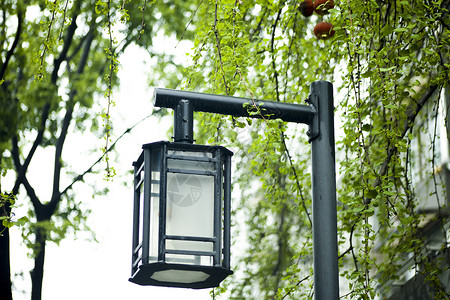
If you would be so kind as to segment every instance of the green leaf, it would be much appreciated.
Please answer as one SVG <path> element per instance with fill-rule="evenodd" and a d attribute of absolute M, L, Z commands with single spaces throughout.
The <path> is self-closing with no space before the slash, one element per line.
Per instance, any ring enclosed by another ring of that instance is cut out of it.
<path fill-rule="evenodd" d="M 373 199 L 377 197 L 378 193 L 376 190 L 370 190 L 366 192 L 366 197 L 370 199 Z"/>
<path fill-rule="evenodd" d="M 368 70 L 360 75 L 362 76 L 360 77 L 364 78 L 368 78 L 372 76 L 373 72 L 372 70 Z"/>
<path fill-rule="evenodd" d="M 393 26 L 387 25 L 382 29 L 382 36 L 386 36 L 391 34 L 394 30 L 394 28 L 392 27 Z"/>
<path fill-rule="evenodd" d="M 7 219 L 3 219 L 2 222 L 3 226 L 9 228 L 11 228 L 14 224 L 14 222 L 10 221 L 10 220 L 8 217 Z"/>
<path fill-rule="evenodd" d="M 395 27 L 394 32 L 406 32 L 409 30 L 406 28 L 396 28 Z"/>
<path fill-rule="evenodd" d="M 241 122 L 237 120 L 236 119 L 235 124 L 238 126 L 236 127 L 243 128 L 246 126 L 245 123 Z"/>
<path fill-rule="evenodd" d="M 380 71 L 383 72 L 387 72 L 392 70 L 396 68 L 396 66 L 391 66 L 393 67 L 384 68 L 380 68 Z"/>
<path fill-rule="evenodd" d="M 362 126 L 362 130 L 367 132 L 371 130 L 372 126 L 369 124 L 365 124 Z"/>
<path fill-rule="evenodd" d="M 18 226 L 22 226 L 26 223 L 30 221 L 29 220 L 26 216 L 22 216 L 24 217 L 19 218 L 16 222 Z"/>

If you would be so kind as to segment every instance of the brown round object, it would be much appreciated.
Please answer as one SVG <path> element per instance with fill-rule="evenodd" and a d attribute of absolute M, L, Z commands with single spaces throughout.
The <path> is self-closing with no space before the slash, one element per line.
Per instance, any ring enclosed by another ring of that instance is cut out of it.
<path fill-rule="evenodd" d="M 332 0 L 315 0 L 314 3 L 314 8 L 315 12 L 319 15 L 324 15 L 329 13 L 329 9 L 335 8 L 334 7 L 334 1 Z"/>
<path fill-rule="evenodd" d="M 313 14 L 314 10 L 314 5 L 312 1 L 313 0 L 305 0 L 299 4 L 299 9 L 302 15 L 306 17 L 309 17 Z"/>
<path fill-rule="evenodd" d="M 330 38 L 334 36 L 335 32 L 333 29 L 334 26 L 331 23 L 322 21 L 315 26 L 313 31 L 315 36 L 319 39 L 321 39 L 325 40 Z"/>

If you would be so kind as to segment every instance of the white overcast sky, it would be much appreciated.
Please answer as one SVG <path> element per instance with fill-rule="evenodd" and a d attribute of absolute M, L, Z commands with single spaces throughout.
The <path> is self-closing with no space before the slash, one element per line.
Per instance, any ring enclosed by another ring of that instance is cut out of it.
<path fill-rule="evenodd" d="M 132 175 L 118 177 L 112 182 L 106 184 L 103 180 L 103 174 L 89 177 L 93 184 L 107 185 L 110 190 L 107 196 L 98 196 L 93 199 L 89 189 L 82 184 L 76 185 L 74 190 L 78 199 L 85 199 L 87 208 L 93 209 L 87 224 L 95 231 L 99 243 L 86 241 L 82 233 L 76 241 L 71 235 L 58 246 L 49 243 L 47 247 L 44 273 L 43 300 L 116 299 L 210 299 L 209 289 L 199 290 L 141 286 L 128 282 L 131 273 L 132 197 L 132 187 L 122 185 L 123 178 L 132 183 Z M 116 104 L 111 113 L 116 136 L 151 112 L 153 87 L 148 86 L 148 76 L 154 67 L 144 50 L 130 46 L 125 55 L 120 58 L 121 66 L 119 73 L 121 80 L 120 90 L 114 93 Z M 132 163 L 140 153 L 142 144 L 167 139 L 167 132 L 173 121 L 171 116 L 160 121 L 157 117 L 152 117 L 144 122 L 119 142 L 116 148 L 119 155 L 113 165 L 120 173 L 132 169 Z M 13 295 L 15 300 L 29 300 L 31 288 L 29 272 L 33 267 L 33 260 L 26 257 L 27 253 L 17 228 L 12 228 L 11 233 L 11 264 L 14 284 L 16 288 Z M 75 167 L 82 171 L 98 158 L 98 154 L 88 155 L 90 149 L 100 149 L 104 144 L 103 140 L 89 138 L 90 131 L 75 138 L 68 137 L 63 154 L 66 159 L 68 156 L 79 157 Z M 43 174 L 29 173 L 30 180 L 43 198 L 47 200 L 50 192 L 45 190 L 52 184 Z M 181 43 L 174 50 L 175 41 L 162 40 L 159 44 L 178 53 L 182 59 L 186 59 L 184 55 L 190 50 L 189 45 Z M 43 157 L 38 160 L 42 165 L 41 170 L 51 170 L 53 166 L 52 153 L 37 153 Z M 25 206 L 16 210 L 18 218 L 24 214 Z M 2 181 L 6 187 L 7 179 Z"/>

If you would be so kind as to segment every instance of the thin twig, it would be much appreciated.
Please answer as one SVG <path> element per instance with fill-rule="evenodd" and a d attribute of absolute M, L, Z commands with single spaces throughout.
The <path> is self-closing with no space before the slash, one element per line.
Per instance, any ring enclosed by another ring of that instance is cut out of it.
<path fill-rule="evenodd" d="M 223 67 L 222 54 L 221 55 L 220 40 L 219 33 L 217 28 L 218 16 L 218 5 L 216 0 L 215 7 L 215 19 L 213 27 L 216 40 L 216 45 L 218 52 L 219 60 L 222 72 L 222 76 L 223 78 L 226 95 L 229 95 L 229 91 L 228 86 L 226 81 L 225 72 Z"/>
<path fill-rule="evenodd" d="M 147 3 L 147 0 L 144 0 L 144 6 L 142 8 L 142 15 L 141 26 L 141 30 L 139 32 L 138 40 L 140 40 L 143 33 L 144 33 L 144 29 L 146 25 L 145 22 L 145 11 Z M 124 3 L 123 6 L 124 8 Z M 125 4 L 125 1 L 124 2 Z"/>
<path fill-rule="evenodd" d="M 112 31 L 111 10 L 111 0 L 108 0 L 107 4 L 108 6 L 108 12 L 107 16 L 108 20 L 109 47 L 109 56 L 110 66 L 108 82 L 107 99 L 107 109 L 105 117 L 106 139 L 104 150 L 106 155 L 105 155 L 107 178 L 111 178 L 111 168 L 110 170 L 108 151 L 107 151 L 111 134 L 110 115 L 111 100 L 112 80 L 113 75 L 115 68 L 115 59 L 114 55 Z"/>
<path fill-rule="evenodd" d="M 177 47 L 181 41 L 182 39 L 183 41 L 184 36 L 187 31 L 188 28 L 192 22 L 200 6 L 203 2 L 203 0 L 201 0 L 195 10 L 192 16 L 187 25 L 186 25 L 184 30 L 180 38 L 175 46 L 176 49 Z"/>
<path fill-rule="evenodd" d="M 290 293 L 304 281 L 308 279 L 309 279 L 310 275 L 307 276 L 303 278 L 293 287 L 281 298 L 281 300 L 285 299 Z"/>
<path fill-rule="evenodd" d="M 307 209 L 305 201 L 302 190 L 297 173 L 296 169 L 292 160 L 290 153 L 286 144 L 284 132 L 282 130 L 281 133 L 282 141 L 283 143 L 285 152 L 288 158 L 292 172 L 293 172 L 298 191 L 301 199 L 302 206 L 307 216 L 310 226 L 311 228 L 312 226 L 312 221 L 310 217 L 310 215 Z"/>
<path fill-rule="evenodd" d="M 249 87 L 245 81 L 243 76 L 239 68 L 237 68 L 237 73 L 240 75 L 241 81 L 245 86 L 247 91 L 250 95 L 250 97 L 252 101 L 253 106 L 256 110 L 262 119 L 267 122 L 268 121 L 261 112 L 260 108 L 258 106 L 255 101 L 253 93 L 250 89 Z"/>
<path fill-rule="evenodd" d="M 67 8 L 68 6 L 69 0 L 66 0 L 66 4 L 65 4 L 63 16 L 61 28 L 59 36 L 59 38 L 57 39 L 62 40 L 62 38 L 64 26 L 65 21 L 66 17 Z"/>
<path fill-rule="evenodd" d="M 53 23 L 55 19 L 56 13 L 57 8 L 56 10 L 57 1 L 59 0 L 55 0 L 53 3 L 54 7 L 52 14 L 47 30 L 47 35 L 44 44 L 44 48 L 41 54 L 40 59 L 40 66 L 38 67 L 42 68 L 43 66 L 45 55 L 48 49 L 49 49 L 48 45 L 50 38 L 51 34 L 51 30 Z M 39 70 L 38 74 L 38 78 L 42 78 L 43 76 L 41 72 L 41 70 Z"/>
<path fill-rule="evenodd" d="M 126 129 L 111 145 L 94 163 L 81 174 L 76 177 L 60 194 L 62 195 L 66 193 L 75 183 L 82 180 L 85 175 L 91 172 L 95 165 L 102 161 L 105 156 L 108 153 L 113 150 L 115 146 L 122 138 L 124 136 L 128 133 L 129 133 L 138 125 L 153 115 L 148 115 L 136 123 L 132 126 Z"/>

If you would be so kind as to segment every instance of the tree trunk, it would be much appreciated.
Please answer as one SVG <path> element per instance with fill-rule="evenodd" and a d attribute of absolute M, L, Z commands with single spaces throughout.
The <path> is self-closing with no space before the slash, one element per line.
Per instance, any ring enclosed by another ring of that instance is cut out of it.
<path fill-rule="evenodd" d="M 35 245 L 36 249 L 35 264 L 34 268 L 31 272 L 32 290 L 31 296 L 31 300 L 42 300 L 42 288 L 44 267 L 45 253 L 46 240 L 45 229 L 38 228 L 36 231 L 36 238 Z"/>
<path fill-rule="evenodd" d="M 11 281 L 10 260 L 10 247 L 9 232 L 9 228 L 4 226 L 2 220 L 0 220 L 0 299 L 8 300 L 12 300 L 12 285 Z M 8 199 L 4 200 L 1 187 L 1 181 L 0 184 L 0 216 L 9 216 L 11 212 L 10 202 Z M 2 160 L 3 156 L 0 152 L 0 171 L 2 171 Z"/>
<path fill-rule="evenodd" d="M 9 235 L 9 229 L 3 226 L 0 220 L 0 233 L 1 231 L 0 240 L 0 299 L 8 300 L 12 300 L 12 289 L 10 267 L 10 258 Z"/>

